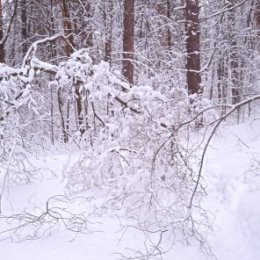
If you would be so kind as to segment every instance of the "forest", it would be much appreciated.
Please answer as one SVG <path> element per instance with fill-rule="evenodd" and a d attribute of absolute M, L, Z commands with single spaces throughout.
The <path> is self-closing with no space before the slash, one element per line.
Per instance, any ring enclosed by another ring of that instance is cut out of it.
<path fill-rule="evenodd" d="M 39 255 L 38 259 L 63 260 L 70 259 L 107 260 L 132 259 L 147 260 L 164 259 L 189 260 L 193 259 L 250 260 L 260 258 L 260 208 L 257 198 L 260 194 L 260 133 L 260 0 L 20 0 L 0 0 L 0 246 L 4 260 L 35 259 L 35 254 Z"/>

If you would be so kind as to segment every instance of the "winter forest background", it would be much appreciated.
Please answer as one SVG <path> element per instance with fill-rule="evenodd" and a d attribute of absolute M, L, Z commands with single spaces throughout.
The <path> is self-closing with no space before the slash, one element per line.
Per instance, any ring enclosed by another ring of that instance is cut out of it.
<path fill-rule="evenodd" d="M 0 246 L 4 259 L 35 259 L 34 252 L 50 259 L 111 259 L 191 259 L 250 260 L 260 258 L 260 218 L 259 195 L 260 143 L 259 139 L 260 93 L 260 0 L 254 0 L 59 0 L 1 0 L 0 5 Z"/>

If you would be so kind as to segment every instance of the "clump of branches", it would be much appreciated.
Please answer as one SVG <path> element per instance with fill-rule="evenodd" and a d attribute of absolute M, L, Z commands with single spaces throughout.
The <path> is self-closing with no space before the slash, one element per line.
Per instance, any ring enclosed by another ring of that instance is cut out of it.
<path fill-rule="evenodd" d="M 180 233 L 183 240 L 195 239 L 210 252 L 204 235 L 210 227 L 207 213 L 200 205 L 200 201 L 205 193 L 197 174 L 200 166 L 201 153 L 205 138 L 205 134 L 201 134 L 198 141 L 196 128 L 199 121 L 206 125 L 211 120 L 215 120 L 216 114 L 210 102 L 193 97 L 192 105 L 188 96 L 182 90 L 177 90 L 168 96 L 147 86 L 137 86 L 129 87 L 102 65 L 96 65 L 90 77 L 85 78 L 82 73 L 82 88 L 89 92 L 90 100 L 97 109 L 85 118 L 89 122 L 89 130 L 81 136 L 84 141 L 84 150 L 78 161 L 64 171 L 64 177 L 68 194 L 72 194 L 86 191 L 95 192 L 100 191 L 100 195 L 106 198 L 102 208 L 104 214 L 118 214 L 134 221 L 134 225 L 148 234 L 164 232 L 168 234 Z M 94 117 L 96 112 L 99 117 Z M 170 235 L 174 241 L 174 236 Z"/>
<path fill-rule="evenodd" d="M 2 228 L 0 232 L 0 237 L 5 238 L 10 238 L 16 241 L 33 240 L 45 237 L 57 232 L 66 230 L 75 234 L 75 236 L 79 234 L 87 234 L 97 232 L 96 226 L 98 223 L 90 222 L 88 215 L 82 209 L 80 213 L 77 205 L 82 204 L 82 199 L 86 203 L 90 199 L 82 198 L 76 198 L 70 199 L 62 195 L 57 195 L 48 199 L 45 205 L 45 208 L 38 208 L 31 212 L 28 212 L 13 214 L 9 216 L 5 215 L 0 215 L 0 219 Z"/>
<path fill-rule="evenodd" d="M 123 216 L 133 221 L 133 226 L 144 232 L 149 239 L 153 233 L 160 237 L 159 243 L 150 243 L 152 249 L 146 250 L 148 254 L 137 256 L 145 258 L 160 255 L 164 252 L 161 241 L 165 236 L 170 237 L 173 244 L 180 239 L 188 243 L 195 239 L 209 254 L 211 251 L 205 235 L 211 228 L 208 213 L 201 205 L 201 200 L 206 193 L 202 181 L 202 173 L 205 156 L 210 143 L 221 123 L 242 107 L 260 98 L 260 95 L 231 106 L 227 106 L 226 114 L 218 117 L 214 106 L 208 101 L 195 96 L 189 97 L 183 89 L 176 89 L 170 92 L 161 92 L 148 86 L 131 86 L 123 81 L 118 73 L 112 71 L 107 63 L 94 64 L 87 49 L 78 50 L 66 61 L 56 66 L 36 59 L 37 45 L 48 42 L 66 36 L 58 35 L 34 43 L 28 51 L 21 68 L 15 69 L 4 66 L 1 79 L 4 85 L 12 81 L 15 90 L 8 94 L 2 92 L 1 110 L 3 114 L 0 119 L 1 125 L 7 125 L 10 115 L 18 108 L 27 106 L 33 108 L 32 82 L 36 76 L 36 71 L 43 71 L 52 75 L 48 85 L 69 94 L 69 99 L 60 99 L 60 118 L 63 135 L 76 143 L 82 150 L 81 158 L 63 172 L 66 183 L 66 189 L 69 195 L 86 191 L 92 192 L 103 197 L 104 202 L 96 212 Z M 20 232 L 24 227 L 35 226 L 32 237 L 37 237 L 62 225 L 68 230 L 77 233 L 89 231 L 87 217 L 64 209 L 58 205 L 54 207 L 49 206 L 54 199 L 50 199 L 45 208 L 37 214 L 25 213 L 2 218 L 15 225 L 10 231 Z M 66 125 L 64 118 L 64 102 L 77 104 L 73 111 L 68 112 Z M 0 134 L 5 134 L 8 128 L 3 126 Z M 70 123 L 71 116 L 76 114 L 76 120 Z M 7 159 L 9 170 L 12 161 Z M 15 154 L 8 151 L 6 154 Z"/>

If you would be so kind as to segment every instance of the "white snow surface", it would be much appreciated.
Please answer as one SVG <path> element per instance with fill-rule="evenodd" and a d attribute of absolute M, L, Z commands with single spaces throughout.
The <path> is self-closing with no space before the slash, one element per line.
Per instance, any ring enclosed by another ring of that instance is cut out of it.
<path fill-rule="evenodd" d="M 213 231 L 208 236 L 208 240 L 215 257 L 220 260 L 255 260 L 260 259 L 260 206 L 259 202 L 260 194 L 260 119 L 233 126 L 223 126 L 212 142 L 206 156 L 206 163 L 203 170 L 203 183 L 206 187 L 207 195 L 203 201 L 203 207 L 210 212 Z M 113 260 L 120 259 L 120 253 L 126 255 L 131 254 L 132 250 L 137 250 L 143 247 L 145 238 L 142 232 L 131 228 L 125 233 L 120 221 L 117 217 L 100 217 L 94 216 L 89 218 L 91 233 L 76 235 L 61 226 L 59 230 L 35 240 L 29 238 L 19 241 L 22 234 L 17 234 L 17 240 L 14 233 L 11 239 L 8 233 L 1 233 L 0 238 L 1 260 L 85 260 Z M 32 160 L 37 167 L 51 170 L 54 174 L 48 172 L 48 176 L 43 176 L 33 183 L 13 186 L 8 186 L 5 190 L 2 200 L 2 215 L 8 215 L 24 212 L 35 211 L 45 207 L 46 202 L 51 196 L 64 195 L 64 184 L 62 173 L 65 166 L 77 159 L 78 153 L 61 153 L 53 152 L 40 155 Z M 178 244 L 162 257 L 167 260 L 206 260 L 212 258 L 202 252 L 196 243 L 191 242 L 189 246 Z M 0 219 L 0 233 L 10 228 L 5 220 Z M 150 258 L 139 259 L 159 259 L 161 258 Z"/>

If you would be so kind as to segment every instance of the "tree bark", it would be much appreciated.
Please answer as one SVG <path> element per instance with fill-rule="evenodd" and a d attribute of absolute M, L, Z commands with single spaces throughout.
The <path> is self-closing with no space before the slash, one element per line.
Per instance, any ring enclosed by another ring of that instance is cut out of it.
<path fill-rule="evenodd" d="M 70 20 L 69 9 L 68 4 L 66 0 L 62 0 L 62 5 L 63 23 L 64 31 L 65 35 L 68 35 L 72 33 L 72 24 Z M 72 54 L 73 50 L 74 43 L 73 40 L 73 36 L 71 35 L 68 39 L 68 43 L 65 44 L 65 50 L 66 54 L 68 57 Z"/>
<path fill-rule="evenodd" d="M 0 42 L 1 40 L 0 47 L 0 63 L 4 63 L 5 61 L 5 55 L 4 48 L 4 44 L 2 43 L 4 35 L 3 20 L 3 15 L 2 4 L 2 0 L 0 0 Z"/>
<path fill-rule="evenodd" d="M 109 64 L 111 65 L 112 51 L 112 43 L 113 25 L 113 1 L 111 0 L 109 0 L 106 6 L 107 7 L 104 11 L 104 21 L 106 25 L 106 29 L 107 33 L 106 32 L 105 47 L 105 61 L 110 63 Z"/>
<path fill-rule="evenodd" d="M 186 0 L 186 6 L 185 10 L 186 22 L 185 26 L 186 34 L 186 50 L 187 54 L 186 67 L 187 75 L 186 73 L 187 81 L 188 95 L 197 94 L 202 94 L 203 90 L 201 84 L 201 76 L 200 69 L 201 71 L 200 50 L 200 37 L 199 14 L 199 0 Z"/>
<path fill-rule="evenodd" d="M 21 6 L 20 4 L 21 10 L 21 14 L 22 30 L 21 29 L 22 36 L 22 51 L 23 55 L 25 55 L 28 49 L 27 44 L 27 5 L 26 0 L 21 0 Z"/>
<path fill-rule="evenodd" d="M 258 30 L 258 36 L 260 36 L 260 3 L 258 0 L 256 3 L 255 17 L 257 30 Z"/>
<path fill-rule="evenodd" d="M 88 48 L 92 48 L 94 45 L 94 38 L 93 31 L 91 27 L 91 24 L 88 22 L 86 30 L 87 32 L 87 37 L 85 41 L 85 47 Z M 91 10 L 91 3 L 89 0 L 86 5 L 87 18 L 89 21 L 92 17 Z M 92 56 L 92 59 L 96 58 Z"/>
<path fill-rule="evenodd" d="M 130 84 L 134 84 L 134 67 L 133 63 L 134 53 L 134 35 L 135 19 L 134 21 L 135 15 L 135 8 L 134 10 L 135 1 L 133 0 L 125 0 L 124 3 L 123 25 L 123 64 L 122 72 L 123 76 L 127 79 Z"/>
<path fill-rule="evenodd" d="M 257 33 L 256 44 L 258 50 L 260 53 L 260 42 L 259 44 L 260 40 L 260 4 L 259 0 L 256 0 L 255 9 L 255 21 Z"/>

